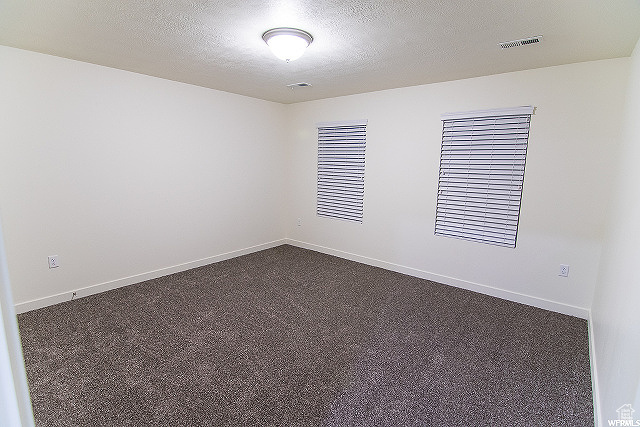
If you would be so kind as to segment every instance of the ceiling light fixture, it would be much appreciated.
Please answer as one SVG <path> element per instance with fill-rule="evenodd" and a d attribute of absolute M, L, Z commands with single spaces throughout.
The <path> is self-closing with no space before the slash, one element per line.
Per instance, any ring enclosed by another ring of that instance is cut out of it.
<path fill-rule="evenodd" d="M 299 58 L 303 54 L 305 50 L 312 42 L 314 38 L 307 32 L 299 29 L 282 27 L 268 30 L 263 34 L 262 38 L 270 48 L 276 57 L 285 61 L 289 62 Z"/>

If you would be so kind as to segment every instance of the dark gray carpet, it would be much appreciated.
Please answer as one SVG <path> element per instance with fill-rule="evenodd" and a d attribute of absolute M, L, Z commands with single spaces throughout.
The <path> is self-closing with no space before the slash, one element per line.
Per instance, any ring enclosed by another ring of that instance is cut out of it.
<path fill-rule="evenodd" d="M 517 426 L 593 426 L 593 415 L 586 322 L 580 319 L 494 298 L 287 245 L 19 315 L 19 323 L 36 422 L 38 426 L 203 425 L 328 425 Z"/>

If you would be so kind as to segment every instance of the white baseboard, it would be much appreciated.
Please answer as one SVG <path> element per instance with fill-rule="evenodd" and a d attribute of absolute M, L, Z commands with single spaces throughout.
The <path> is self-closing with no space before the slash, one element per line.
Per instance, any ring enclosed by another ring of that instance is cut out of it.
<path fill-rule="evenodd" d="M 364 256 L 291 239 L 286 238 L 270 242 L 164 268 L 110 281 L 92 285 L 37 299 L 15 304 L 15 313 L 21 313 L 41 308 L 70 300 L 74 291 L 79 298 L 129 285 L 236 257 L 281 245 L 287 244 L 328 254 L 424 279 L 430 280 L 500 298 L 586 319 L 590 313 L 587 309 L 532 296 L 429 272 Z"/>
<path fill-rule="evenodd" d="M 152 271 L 110 281 L 92 285 L 37 299 L 15 304 L 15 310 L 18 314 L 71 300 L 74 292 L 76 293 L 75 299 L 133 284 L 202 266 L 278 246 L 286 243 L 285 239 L 274 241 L 250 247 L 221 254 L 172 266 Z"/>
<path fill-rule="evenodd" d="M 123 278 L 101 283 L 30 301 L 15 304 L 15 313 L 22 313 L 70 300 L 75 291 L 77 299 L 87 296 L 202 266 L 285 244 L 300 247 L 405 274 L 424 279 L 430 280 L 500 298 L 585 319 L 588 323 L 588 332 L 594 414 L 595 423 L 596 427 L 602 426 L 596 363 L 595 342 L 593 331 L 593 323 L 590 310 L 566 304 L 485 285 L 475 283 L 437 274 L 376 259 L 291 239 L 286 238 L 278 240 L 205 258 Z"/>
<path fill-rule="evenodd" d="M 594 328 L 591 311 L 589 311 L 587 320 L 588 324 L 589 354 L 591 371 L 592 393 L 594 416 L 594 422 L 596 427 L 601 427 L 604 425 L 601 418 L 601 411 L 599 395 L 599 385 L 597 371 L 596 356 L 595 345 Z"/>
<path fill-rule="evenodd" d="M 552 311 L 585 319 L 587 319 L 589 314 L 588 309 L 515 292 L 489 286 L 429 272 L 376 259 L 313 244 L 286 238 L 285 243 L 290 245 L 312 250 L 331 255 L 405 274 L 472 291 Z"/>

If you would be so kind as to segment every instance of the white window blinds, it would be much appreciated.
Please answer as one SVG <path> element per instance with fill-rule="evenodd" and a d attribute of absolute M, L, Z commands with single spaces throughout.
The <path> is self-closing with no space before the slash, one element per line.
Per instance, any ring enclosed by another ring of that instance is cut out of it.
<path fill-rule="evenodd" d="M 507 247 L 515 247 L 518 225 L 529 131 L 529 125 L 533 107 L 520 107 L 509 109 L 442 114 L 443 126 L 435 228 L 435 235 L 459 238 Z"/>
<path fill-rule="evenodd" d="M 367 120 L 362 121 L 318 123 L 318 163 L 317 186 L 317 215 L 327 217 L 362 222 L 363 215 L 364 182 L 366 135 Z"/>

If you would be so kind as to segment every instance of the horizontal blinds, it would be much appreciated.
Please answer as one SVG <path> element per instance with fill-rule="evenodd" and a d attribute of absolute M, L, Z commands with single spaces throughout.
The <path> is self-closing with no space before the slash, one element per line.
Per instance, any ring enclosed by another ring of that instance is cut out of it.
<path fill-rule="evenodd" d="M 333 126 L 326 124 L 318 125 L 318 164 L 317 187 L 317 215 L 322 216 L 353 221 L 362 222 L 363 214 L 364 180 L 366 136 L 366 122 L 348 122 Z"/>
<path fill-rule="evenodd" d="M 469 118 L 457 113 L 454 119 L 443 116 L 443 127 L 435 231 L 436 235 L 459 238 L 501 246 L 515 247 L 516 241 L 529 131 L 530 114 L 506 114 L 489 116 L 475 111 Z"/>

